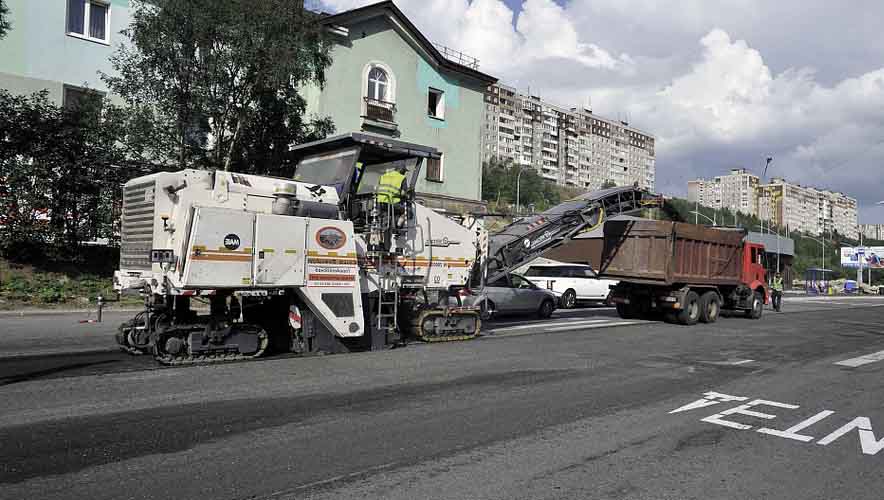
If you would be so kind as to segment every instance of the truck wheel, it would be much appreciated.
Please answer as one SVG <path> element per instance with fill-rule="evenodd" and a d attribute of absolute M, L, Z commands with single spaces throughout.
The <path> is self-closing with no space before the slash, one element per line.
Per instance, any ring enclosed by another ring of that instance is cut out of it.
<path fill-rule="evenodd" d="M 537 314 L 540 319 L 545 319 L 549 318 L 552 314 L 554 310 L 555 306 L 552 300 L 546 299 L 548 300 L 544 300 L 540 306 Z"/>
<path fill-rule="evenodd" d="M 573 289 L 568 289 L 562 296 L 561 300 L 562 308 L 565 309 L 571 309 L 575 307 L 577 301 L 576 297 L 576 293 Z"/>
<path fill-rule="evenodd" d="M 758 292 L 754 292 L 752 302 L 752 308 L 746 311 L 746 317 L 750 319 L 760 319 L 762 315 L 764 303 L 762 294 Z"/>
<path fill-rule="evenodd" d="M 700 298 L 696 292 L 690 291 L 684 296 L 684 302 L 681 310 L 678 314 L 678 320 L 681 325 L 694 325 L 699 321 L 701 308 L 700 305 Z"/>
<path fill-rule="evenodd" d="M 713 291 L 708 291 L 701 296 L 700 301 L 700 316 L 699 320 L 704 323 L 714 323 L 719 319 L 721 308 L 721 300 L 717 292 Z"/>
<path fill-rule="evenodd" d="M 616 303 L 616 309 L 618 314 L 620 318 L 625 319 L 635 319 L 635 308 L 630 304 Z"/>

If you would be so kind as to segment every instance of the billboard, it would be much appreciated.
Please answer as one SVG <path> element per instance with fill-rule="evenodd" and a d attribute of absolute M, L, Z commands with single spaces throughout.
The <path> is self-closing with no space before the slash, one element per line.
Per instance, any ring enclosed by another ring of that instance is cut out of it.
<path fill-rule="evenodd" d="M 858 268 L 862 260 L 862 268 L 884 269 L 884 247 L 841 247 L 841 263 L 842 267 Z"/>

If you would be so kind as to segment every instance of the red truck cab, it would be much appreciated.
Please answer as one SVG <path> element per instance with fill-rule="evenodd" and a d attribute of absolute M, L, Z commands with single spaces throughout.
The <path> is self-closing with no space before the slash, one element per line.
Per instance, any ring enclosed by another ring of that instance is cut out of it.
<path fill-rule="evenodd" d="M 755 243 L 751 243 L 747 241 L 744 246 L 741 279 L 742 283 L 752 290 L 761 292 L 764 298 L 764 304 L 769 304 L 769 292 L 766 279 L 766 271 L 763 260 L 765 253 L 765 247 L 761 244 Z"/>

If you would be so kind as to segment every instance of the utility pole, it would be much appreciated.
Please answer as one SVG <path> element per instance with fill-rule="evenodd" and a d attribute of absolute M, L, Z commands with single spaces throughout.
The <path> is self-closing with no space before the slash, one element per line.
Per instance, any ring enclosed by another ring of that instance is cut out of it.
<path fill-rule="evenodd" d="M 780 271 L 780 233 L 779 235 L 780 229 L 778 225 L 776 236 L 777 238 L 777 251 L 776 268 L 776 272 L 779 273 Z"/>
<path fill-rule="evenodd" d="M 860 249 L 863 249 L 862 255 L 857 255 L 858 264 L 857 281 L 857 286 L 860 291 L 862 286 L 863 280 L 863 262 L 865 254 L 863 247 L 863 234 L 860 230 Z M 871 279 L 869 283 L 871 285 Z"/>

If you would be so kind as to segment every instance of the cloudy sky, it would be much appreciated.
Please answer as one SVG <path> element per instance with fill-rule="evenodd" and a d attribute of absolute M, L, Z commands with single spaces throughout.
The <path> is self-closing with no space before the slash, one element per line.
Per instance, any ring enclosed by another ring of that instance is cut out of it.
<path fill-rule="evenodd" d="M 765 157 L 774 157 L 770 174 L 806 184 L 843 191 L 860 200 L 860 223 L 884 223 L 884 208 L 874 204 L 884 198 L 884 5 L 880 0 L 852 0 L 848 3 L 819 0 L 455 0 L 396 0 L 397 4 L 430 39 L 467 52 L 480 60 L 480 68 L 505 82 L 569 107 L 591 103 L 594 112 L 613 118 L 628 118 L 631 124 L 658 136 L 657 163 L 658 191 L 684 195 L 687 181 L 699 176 L 714 176 L 738 165 L 760 173 Z M 321 0 L 328 11 L 334 12 L 374 2 L 370 0 Z"/>

